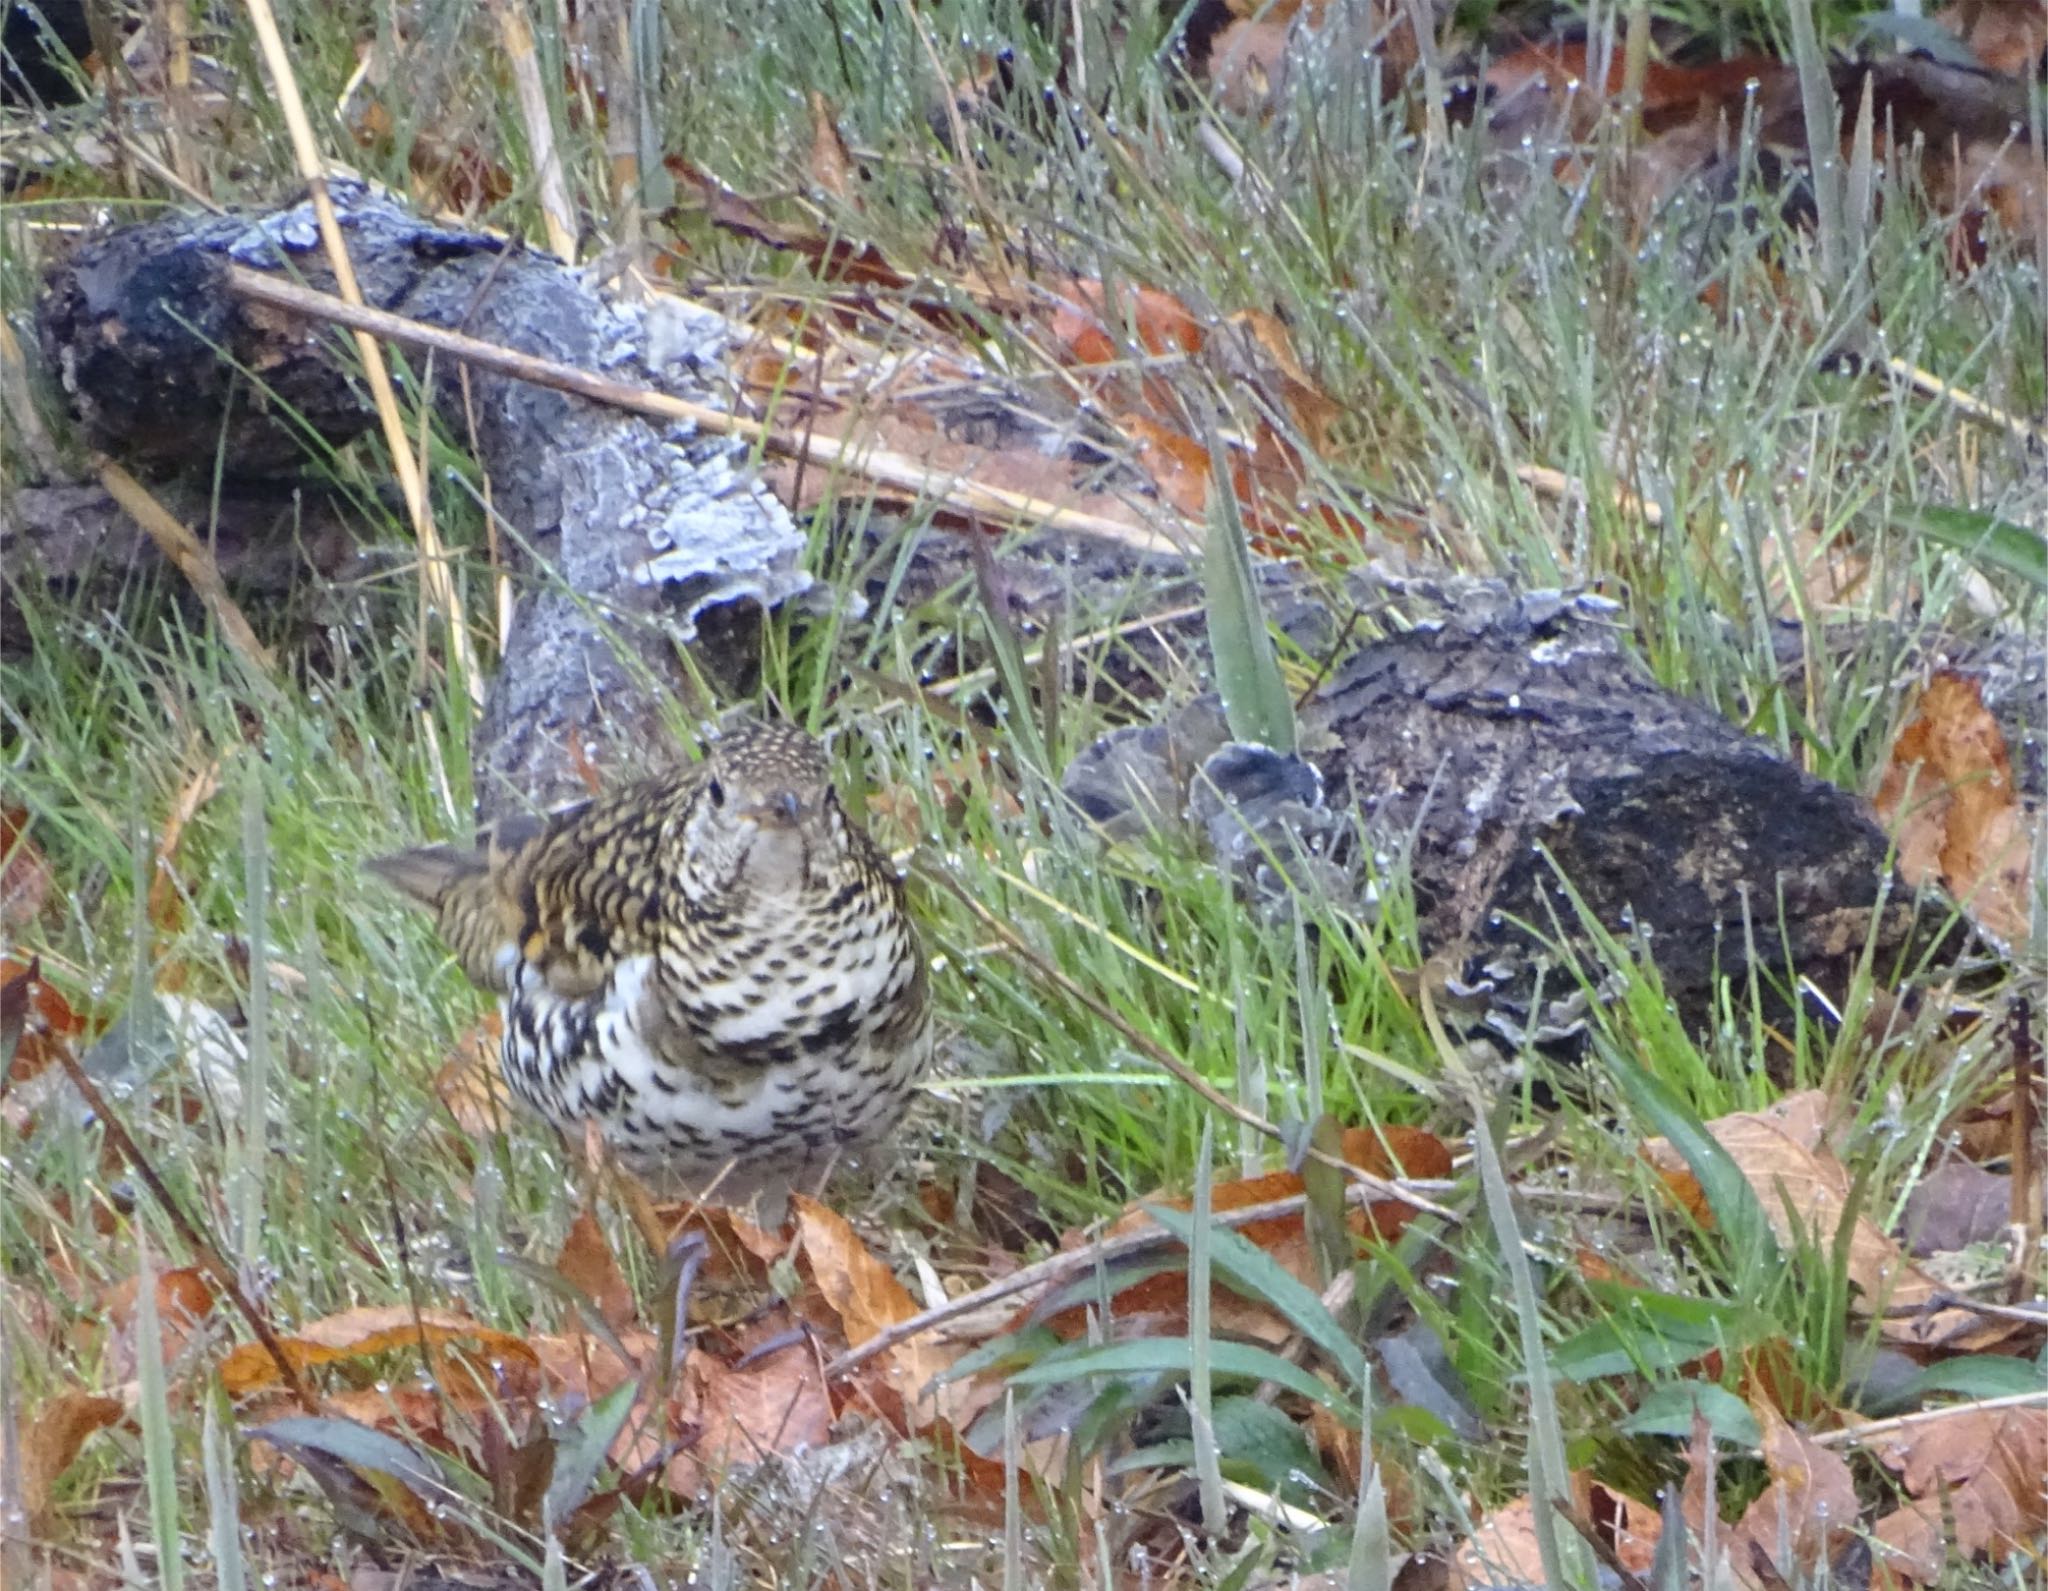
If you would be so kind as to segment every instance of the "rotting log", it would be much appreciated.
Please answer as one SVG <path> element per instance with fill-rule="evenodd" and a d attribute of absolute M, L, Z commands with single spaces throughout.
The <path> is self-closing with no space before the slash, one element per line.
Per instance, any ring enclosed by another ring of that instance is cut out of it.
<path fill-rule="evenodd" d="M 1230 746 L 1216 699 L 1201 697 L 1158 723 L 1106 737 L 1068 769 L 1067 793 L 1114 836 L 1142 824 L 1188 823 L 1256 895 L 1306 884 L 1361 912 L 1401 876 L 1412 886 L 1424 952 L 1449 957 L 1483 1024 L 1512 1044 L 1575 1039 L 1612 966 L 1599 938 L 1647 951 L 1677 1012 L 1694 1032 L 1713 1023 L 1718 979 L 1757 984 L 1770 1011 L 1800 998 L 1800 979 L 1838 1003 L 1866 949 L 1880 983 L 1890 984 L 1926 952 L 1954 955 L 1962 935 L 1940 939 L 1941 907 L 1923 914 L 1894 872 L 1887 838 L 1863 799 L 1806 773 L 1708 708 L 1660 688 L 1630 651 L 1611 606 L 1586 596 L 1514 592 L 1494 581 L 1359 582 L 1374 638 L 1338 663 L 1301 711 L 1301 757 L 1287 760 Z"/>
<path fill-rule="evenodd" d="M 651 749 L 670 743 L 674 703 L 694 700 L 678 647 L 694 641 L 697 666 L 728 680 L 752 666 L 750 613 L 806 592 L 802 533 L 737 460 L 742 445 L 450 360 L 411 361 L 449 432 L 473 437 L 521 596 L 471 749 L 480 813 L 485 817 L 583 794 L 574 742 L 600 767 L 645 765 Z M 40 314 L 41 343 L 96 447 L 157 472 L 209 473 L 218 458 L 232 483 L 302 471 L 309 437 L 340 446 L 373 427 L 375 418 L 334 330 L 231 291 L 232 267 L 270 273 L 330 292 L 333 285 L 308 205 L 255 216 L 167 216 L 90 240 L 54 271 Z M 730 324 L 670 299 L 641 308 L 604 299 L 581 273 L 497 239 L 429 224 L 359 186 L 343 184 L 334 193 L 361 292 L 370 306 L 704 404 L 714 404 Z"/>

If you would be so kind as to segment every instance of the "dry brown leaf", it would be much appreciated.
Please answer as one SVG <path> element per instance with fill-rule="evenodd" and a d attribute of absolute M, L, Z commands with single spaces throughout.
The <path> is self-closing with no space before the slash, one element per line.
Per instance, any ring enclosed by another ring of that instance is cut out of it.
<path fill-rule="evenodd" d="M 853 191 L 854 161 L 837 127 L 833 110 L 829 102 L 821 92 L 813 90 L 810 95 L 811 137 L 809 157 L 810 177 L 817 188 L 837 198 L 846 199 Z"/>
<path fill-rule="evenodd" d="M 1764 1112 L 1731 1114 L 1705 1124 L 1753 1188 L 1780 1243 L 1790 1248 L 1799 1238 L 1825 1253 L 1832 1251 L 1851 1184 L 1850 1174 L 1826 1143 L 1827 1097 L 1816 1089 L 1788 1096 Z M 1868 1216 L 1859 1215 L 1851 1232 L 1847 1268 L 1866 1309 L 1893 1309 L 1926 1303 L 1939 1291 L 1935 1283 L 1906 1259 L 1897 1246 Z M 1896 1340 L 1933 1345 L 1976 1327 L 1976 1318 L 1958 1309 L 1931 1314 L 1890 1316 L 1881 1324 L 1884 1334 Z M 1703 1195 L 1677 1150 L 1661 1137 L 1644 1144 L 1644 1155 L 1698 1218 L 1707 1219 Z"/>
<path fill-rule="evenodd" d="M 587 1206 L 576 1216 L 555 1261 L 556 1272 L 585 1295 L 597 1309 L 605 1324 L 615 1332 L 635 1317 L 635 1303 L 630 1289 L 591 1210 Z"/>
<path fill-rule="evenodd" d="M 1753 1406 L 1763 1429 L 1762 1451 L 1770 1483 L 1744 1514 L 1730 1558 L 1739 1578 L 1747 1575 L 1753 1552 L 1759 1549 L 1784 1580 L 1796 1584 L 1811 1583 L 1816 1565 L 1831 1561 L 1836 1547 L 1857 1525 L 1859 1506 L 1847 1461 L 1790 1425 L 1775 1408 L 1766 1403 Z"/>
<path fill-rule="evenodd" d="M 0 806 L 0 930 L 12 934 L 29 925 L 40 915 L 52 885 L 52 873 L 39 848 L 27 836 L 29 821 L 25 808 Z"/>
<path fill-rule="evenodd" d="M 1939 884 L 1961 903 L 1973 922 L 2017 951 L 2026 945 L 2030 891 L 2030 825 L 2013 777 L 2003 731 L 1983 703 L 1978 680 L 1946 669 L 1933 676 L 1895 743 L 1874 802 L 1881 816 L 1897 826 L 1900 873 L 1910 885 Z"/>
<path fill-rule="evenodd" d="M 690 1434 L 685 1450 L 672 1459 L 663 1476 L 668 1487 L 678 1498 L 698 1498 L 729 1469 L 822 1446 L 828 1441 L 834 1413 L 819 1361 L 809 1342 L 798 1339 L 750 1361 L 732 1366 L 701 1350 L 690 1352 L 671 1406 L 674 1426 Z"/>
<path fill-rule="evenodd" d="M 1953 1554 L 2002 1567 L 2014 1554 L 2031 1552 L 2040 1532 L 2048 1526 L 2048 1496 L 2044 1496 L 2044 1477 L 2048 1477 L 2048 1409 L 2035 1407 L 1999 1410 L 1961 1408 L 1870 1440 L 1870 1446 L 1887 1466 L 1898 1472 L 1912 1502 L 1877 1521 L 1872 1534 L 1892 1552 L 1879 1567 L 1909 1581 L 1932 1582 L 1948 1569 Z M 1943 1517 L 1953 1520 L 1954 1539 L 1943 1541 Z"/>
<path fill-rule="evenodd" d="M 469 1138 L 482 1141 L 505 1132 L 511 1103 L 501 1068 L 502 1015 L 495 1008 L 459 1040 L 435 1076 L 432 1087 L 458 1127 Z"/>
<path fill-rule="evenodd" d="M 528 1366 L 538 1363 L 535 1349 L 524 1340 L 450 1311 L 428 1309 L 416 1312 L 405 1305 L 352 1309 L 309 1323 L 283 1339 L 281 1345 L 299 1372 L 322 1365 L 359 1363 L 393 1352 L 426 1352 L 434 1364 L 466 1362 L 488 1367 L 493 1360 Z M 278 1370 L 267 1349 L 260 1342 L 238 1345 L 220 1364 L 221 1383 L 233 1397 L 277 1384 Z"/>
<path fill-rule="evenodd" d="M 889 1327 L 920 1313 L 919 1306 L 884 1263 L 872 1254 L 844 1218 L 811 1199 L 796 1195 L 792 1201 L 802 1252 L 820 1295 L 837 1315 L 850 1345 L 857 1346 Z M 964 1350 L 926 1334 L 896 1345 L 874 1363 L 877 1373 L 860 1378 L 860 1388 L 880 1412 L 907 1434 L 922 1432 L 941 1420 L 960 1430 L 996 1394 L 996 1388 L 963 1382 L 934 1385 Z"/>
<path fill-rule="evenodd" d="M 1352 1127 L 1342 1134 L 1342 1153 L 1347 1163 L 1378 1177 L 1448 1177 L 1453 1157 L 1441 1140 L 1421 1129 L 1395 1126 L 1376 1131 Z M 1111 1309 L 1127 1328 L 1141 1319 L 1158 1321 L 1169 1330 L 1184 1330 L 1188 1304 L 1187 1273 L 1177 1269 L 1147 1276 L 1116 1293 Z M 1248 1241 L 1262 1249 L 1305 1285 L 1318 1285 L 1303 1218 L 1295 1215 L 1245 1223 L 1235 1230 Z M 1212 1294 L 1212 1325 L 1221 1333 L 1278 1344 L 1295 1330 L 1281 1315 L 1220 1285 Z M 1305 1184 L 1295 1173 L 1280 1172 L 1217 1184 L 1211 1191 L 1211 1209 L 1218 1214 L 1301 1195 Z M 1388 1199 L 1351 1213 L 1353 1234 L 1392 1241 L 1415 1215 L 1413 1207 Z M 1046 1323 L 1062 1335 L 1075 1336 L 1086 1328 L 1087 1310 L 1079 1304 L 1056 1314 Z M 1109 1236 L 1123 1235 L 1154 1226 L 1153 1217 L 1136 1205 L 1110 1226 Z M 1185 1198 L 1146 1200 L 1184 1211 L 1191 1206 Z M 1033 1313 L 1028 1307 L 1010 1326 L 1014 1330 Z"/>
<path fill-rule="evenodd" d="M 1449 1591 L 1469 1591 L 1510 1585 L 1539 1586 L 1545 1584 L 1545 1572 L 1536 1531 L 1535 1501 L 1526 1494 L 1497 1509 L 1480 1521 L 1472 1536 L 1460 1544 L 1449 1571 Z"/>
<path fill-rule="evenodd" d="M 119 1399 L 74 1389 L 55 1394 L 40 1405 L 21 1433 L 22 1499 L 32 1537 L 48 1524 L 48 1513 L 56 1483 L 75 1460 L 88 1436 L 124 1418 L 124 1407 Z"/>
<path fill-rule="evenodd" d="M 13 1054 L 5 1075 L 0 1077 L 0 1098 L 56 1061 L 60 1047 L 70 1047 L 86 1032 L 87 1023 L 42 976 L 39 957 L 24 962 L 9 956 L 0 956 L 0 1051 L 11 1045 Z M 25 1130 L 30 1124 L 27 1118 L 17 1122 L 9 1119 L 15 1131 Z"/>
<path fill-rule="evenodd" d="M 214 1291 L 203 1271 L 194 1266 L 156 1272 L 155 1297 L 163 1362 L 167 1367 L 177 1364 L 214 1307 Z M 101 1293 L 101 1308 L 115 1334 L 112 1369 L 116 1380 L 124 1382 L 135 1376 L 137 1364 L 135 1334 L 140 1277 L 131 1277 Z"/>
<path fill-rule="evenodd" d="M 1941 10 L 1935 20 L 1957 34 L 1987 68 L 2010 76 L 2026 77 L 2048 50 L 2048 8 L 2038 0 L 1956 0 Z"/>

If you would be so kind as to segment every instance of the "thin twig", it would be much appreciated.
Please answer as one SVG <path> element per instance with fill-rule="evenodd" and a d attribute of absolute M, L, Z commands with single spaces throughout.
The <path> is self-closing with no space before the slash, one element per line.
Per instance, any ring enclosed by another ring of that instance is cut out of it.
<path fill-rule="evenodd" d="M 474 701 L 481 702 L 484 683 L 471 658 L 462 611 L 405 428 L 380 345 L 367 329 L 355 326 L 355 340 L 379 421 L 420 551 L 422 572 L 431 600 L 439 606 L 451 655 L 462 671 Z M 245 0 L 288 130 L 300 176 L 306 183 L 329 266 L 334 274 L 341 301 L 360 309 L 363 299 L 327 185 L 324 165 L 270 0 Z"/>
<path fill-rule="evenodd" d="M 244 615 L 228 592 L 212 553 L 192 532 L 170 513 L 144 485 L 118 464 L 102 456 L 95 460 L 99 481 L 116 503 L 148 533 L 165 556 L 178 568 L 212 614 L 234 649 L 268 676 L 275 677 L 275 656 L 258 640 Z"/>
<path fill-rule="evenodd" d="M 1970 1413 L 1989 1413 L 2048 1406 L 2048 1388 L 1913 1412 L 1826 1432 L 1809 1434 L 1807 1439 L 1822 1447 L 1857 1446 L 1876 1438 L 1889 1436 L 1901 1431 Z"/>
<path fill-rule="evenodd" d="M 2048 432 L 2030 422 L 1997 407 L 1934 374 L 1897 357 L 1889 357 L 1885 362 L 1891 372 L 1925 395 L 1947 402 L 1966 417 L 2004 430 L 2021 440 L 2037 447 L 2048 442 Z"/>
<path fill-rule="evenodd" d="M 1145 552 L 1183 555 L 1192 539 L 1102 516 L 967 479 L 936 474 L 910 456 L 827 435 L 792 436 L 755 421 L 654 390 L 613 381 L 584 370 L 305 288 L 237 264 L 228 268 L 228 286 L 242 297 L 400 342 L 440 351 L 484 368 L 635 413 L 689 421 L 707 433 L 738 436 L 780 455 L 840 469 L 914 496 L 928 495 L 957 510 L 1024 526 L 1061 529 L 1094 536 Z"/>

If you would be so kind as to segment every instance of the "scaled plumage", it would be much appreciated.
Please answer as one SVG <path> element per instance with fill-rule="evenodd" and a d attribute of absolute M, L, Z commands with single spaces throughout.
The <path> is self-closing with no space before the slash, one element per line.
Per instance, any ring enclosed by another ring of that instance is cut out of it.
<path fill-rule="evenodd" d="M 838 1150 L 876 1140 L 897 1123 L 931 1051 L 926 967 L 894 872 L 867 834 L 841 810 L 822 747 L 797 729 L 764 723 L 727 734 L 696 767 L 635 782 L 548 816 L 498 824 L 471 851 L 437 846 L 374 860 L 371 870 L 427 908 L 469 978 L 502 996 L 502 1067 L 512 1090 L 567 1133 L 593 1123 L 632 1168 L 730 1199 L 823 1171 Z"/>

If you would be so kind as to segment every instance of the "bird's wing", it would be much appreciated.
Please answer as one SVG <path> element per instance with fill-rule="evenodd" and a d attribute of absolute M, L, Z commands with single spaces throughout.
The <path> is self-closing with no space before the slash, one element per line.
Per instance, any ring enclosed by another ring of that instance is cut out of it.
<path fill-rule="evenodd" d="M 404 851 L 369 861 L 369 870 L 427 909 L 467 975 L 480 986 L 510 993 L 513 968 L 522 962 L 542 973 L 553 992 L 570 999 L 597 993 L 621 958 L 654 948 L 661 900 L 663 826 L 688 791 L 685 779 L 663 778 L 628 785 L 588 802 L 543 815 L 509 817 L 483 832 L 476 847 L 433 846 Z"/>
<path fill-rule="evenodd" d="M 665 830 L 688 792 L 687 778 L 665 777 L 627 785 L 585 804 L 552 814 L 522 836 L 495 833 L 487 849 L 499 910 L 522 960 L 542 972 L 554 992 L 572 998 L 597 993 L 622 958 L 655 949 L 663 898 Z"/>

